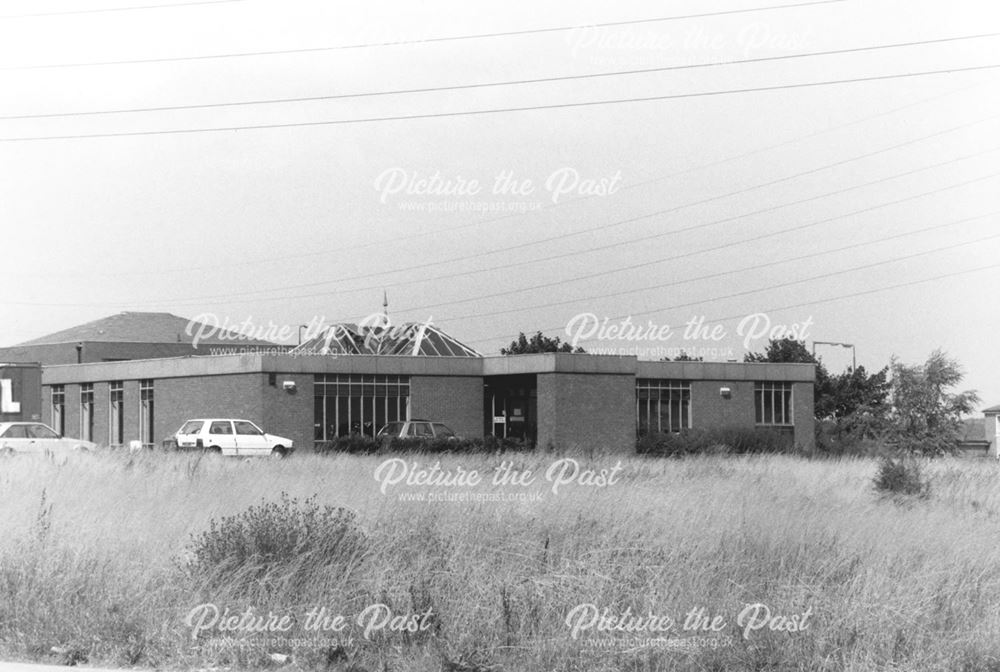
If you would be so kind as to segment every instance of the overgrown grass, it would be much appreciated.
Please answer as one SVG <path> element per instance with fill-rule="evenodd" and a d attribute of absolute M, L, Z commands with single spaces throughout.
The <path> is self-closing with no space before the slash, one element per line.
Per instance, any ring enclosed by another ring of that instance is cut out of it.
<path fill-rule="evenodd" d="M 0 462 L 0 658 L 185 669 L 219 666 L 276 666 L 269 654 L 285 653 L 300 669 L 421 671 L 498 669 L 523 671 L 620 670 L 1000 670 L 1000 490 L 993 462 L 943 460 L 922 465 L 931 495 L 902 507 L 879 496 L 872 484 L 879 467 L 874 460 L 810 461 L 789 456 L 697 457 L 678 461 L 625 457 L 617 481 L 604 487 L 567 484 L 554 494 L 543 473 L 557 456 L 406 456 L 406 462 L 483 471 L 485 484 L 467 488 L 391 485 L 383 495 L 373 475 L 385 456 L 297 456 L 283 461 L 241 461 L 209 456 L 151 454 L 136 458 L 97 454 L 50 459 L 20 455 Z M 680 622 L 693 607 L 724 616 L 728 644 L 686 654 L 648 646 L 595 647 L 593 638 L 622 635 L 588 632 L 574 641 L 564 621 L 571 608 L 586 603 L 639 615 L 670 615 Z M 210 602 L 238 613 L 249 606 L 300 617 L 290 635 L 313 638 L 308 644 L 213 649 L 183 621 L 193 607 Z M 352 617 L 367 606 L 381 603 L 398 613 L 432 613 L 420 632 L 375 632 L 333 645 L 304 630 L 301 615 L 314 606 Z M 746 604 L 761 602 L 777 614 L 812 613 L 808 629 L 797 633 L 760 631 L 744 639 L 735 619 Z M 457 490 L 485 493 L 532 492 L 542 501 L 406 502 L 399 495 Z M 541 474 L 533 486 L 492 486 L 488 478 L 500 461 Z M 618 457 L 581 460 L 581 467 L 611 468 Z M 330 544 L 338 533 L 353 541 Z"/>

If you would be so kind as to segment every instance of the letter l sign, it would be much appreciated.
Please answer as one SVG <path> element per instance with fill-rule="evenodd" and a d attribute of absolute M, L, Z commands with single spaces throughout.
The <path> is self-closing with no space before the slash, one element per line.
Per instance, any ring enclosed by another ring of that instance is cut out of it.
<path fill-rule="evenodd" d="M 0 379 L 0 412 L 5 413 L 20 413 L 21 407 L 20 402 L 13 401 L 13 395 L 12 380 L 8 379 Z"/>

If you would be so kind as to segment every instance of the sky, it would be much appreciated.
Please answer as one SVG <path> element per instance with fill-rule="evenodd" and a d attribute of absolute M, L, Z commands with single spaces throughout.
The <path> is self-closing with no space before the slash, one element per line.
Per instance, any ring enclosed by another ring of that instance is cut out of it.
<path fill-rule="evenodd" d="M 1000 67 L 1000 18 L 994 3 L 884 0 L 694 0 L 546 3 L 398 2 L 91 0 L 76 2 L 0 0 L 0 315 L 0 345 L 10 345 L 121 311 L 163 311 L 252 329 L 357 320 L 381 310 L 386 295 L 393 322 L 429 321 L 485 354 L 495 354 L 520 332 L 543 331 L 596 352 L 633 354 L 651 360 L 683 350 L 710 360 L 740 359 L 778 334 L 802 338 L 834 372 L 856 363 L 877 370 L 896 357 L 915 364 L 939 347 L 961 362 L 985 406 L 1000 404 L 1000 350 L 992 340 L 1000 325 L 991 295 L 1000 280 L 1000 178 Z"/>

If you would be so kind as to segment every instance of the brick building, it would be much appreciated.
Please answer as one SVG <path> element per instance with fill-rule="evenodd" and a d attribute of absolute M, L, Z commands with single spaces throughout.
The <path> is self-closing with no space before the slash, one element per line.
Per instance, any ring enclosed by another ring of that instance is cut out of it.
<path fill-rule="evenodd" d="M 354 432 L 372 434 L 386 422 L 412 417 L 443 422 L 464 437 L 481 437 L 488 434 L 531 438 L 538 445 L 568 449 L 632 451 L 638 433 L 714 427 L 768 428 L 787 433 L 797 446 L 808 447 L 813 444 L 813 366 L 808 364 L 649 362 L 630 357 L 559 353 L 484 357 L 439 330 L 413 325 L 391 338 L 366 338 L 371 334 L 355 325 L 339 325 L 338 335 L 307 343 L 290 352 L 172 356 L 153 355 L 142 358 L 71 363 L 42 361 L 40 406 L 43 419 L 68 435 L 116 446 L 136 439 L 152 446 L 176 431 L 186 419 L 201 417 L 239 417 L 254 421 L 271 433 L 291 438 L 300 450 L 335 436 Z M 106 345 L 105 355 L 129 354 Z"/>

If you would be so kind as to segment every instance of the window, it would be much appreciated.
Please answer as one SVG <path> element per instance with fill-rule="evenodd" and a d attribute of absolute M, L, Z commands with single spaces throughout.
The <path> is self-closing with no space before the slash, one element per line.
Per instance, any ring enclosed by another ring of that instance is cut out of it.
<path fill-rule="evenodd" d="M 793 426 L 792 397 L 792 384 L 785 382 L 756 382 L 755 390 L 756 424 L 768 426 Z"/>
<path fill-rule="evenodd" d="M 27 425 L 27 432 L 28 438 L 41 439 L 58 439 L 61 435 L 50 428 L 44 425 L 39 424 Z"/>
<path fill-rule="evenodd" d="M 2 438 L 9 439 L 20 439 L 27 438 L 27 428 L 23 425 L 12 425 L 6 430 L 2 436 Z"/>
<path fill-rule="evenodd" d="M 139 410 L 140 430 L 140 439 L 144 447 L 154 447 L 155 443 L 154 414 L 154 399 L 153 380 L 146 379 L 140 381 L 139 387 L 140 393 L 140 406 Z"/>
<path fill-rule="evenodd" d="M 80 395 L 80 439 L 87 441 L 93 441 L 94 419 L 94 392 L 92 383 L 88 384 L 81 384 Z"/>
<path fill-rule="evenodd" d="M 196 434 L 201 431 L 203 424 L 203 420 L 193 420 L 185 423 L 177 433 L 183 435 Z"/>
<path fill-rule="evenodd" d="M 217 422 L 212 422 L 209 430 L 209 434 L 214 435 L 232 435 L 233 433 L 232 424 L 228 421 L 215 421 Z"/>
<path fill-rule="evenodd" d="M 63 385 L 53 385 L 51 389 L 51 417 L 52 425 L 55 429 L 61 435 L 65 433 L 65 391 Z"/>
<path fill-rule="evenodd" d="M 113 381 L 109 383 L 109 445 L 114 446 L 119 446 L 124 445 L 124 387 L 122 381 Z"/>
<path fill-rule="evenodd" d="M 665 379 L 640 379 L 636 383 L 637 427 L 639 435 L 664 432 L 677 432 L 691 427 L 691 382 Z"/>
<path fill-rule="evenodd" d="M 315 376 L 314 395 L 314 440 L 323 441 L 352 434 L 363 434 L 373 437 L 386 423 L 404 421 L 408 415 L 410 389 L 409 377 L 400 375 L 320 374 Z"/>
<path fill-rule="evenodd" d="M 252 423 L 248 421 L 234 421 L 235 429 L 235 433 L 238 435 L 257 435 L 255 436 L 263 435 L 263 431 L 261 430 Z"/>
<path fill-rule="evenodd" d="M 407 436 L 414 437 L 434 437 L 429 423 L 421 422 L 410 423 L 410 429 Z"/>
<path fill-rule="evenodd" d="M 451 437 L 455 436 L 453 431 L 445 425 L 440 423 L 432 423 L 435 431 L 435 436 L 440 437 Z"/>

